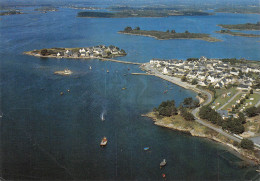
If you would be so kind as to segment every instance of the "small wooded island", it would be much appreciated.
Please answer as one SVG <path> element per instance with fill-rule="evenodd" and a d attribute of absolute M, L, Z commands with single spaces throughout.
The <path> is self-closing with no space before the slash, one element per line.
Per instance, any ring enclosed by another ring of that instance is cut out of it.
<path fill-rule="evenodd" d="M 126 54 L 125 50 L 124 50 L 112 45 L 108 46 L 108 47 L 104 45 L 99 45 L 97 46 L 92 47 L 74 48 L 54 48 L 46 49 L 36 50 L 25 52 L 24 53 L 24 54 L 36 56 L 41 57 L 60 58 L 86 58 L 90 59 L 101 58 L 109 58 L 121 56 L 126 56 Z"/>
<path fill-rule="evenodd" d="M 223 28 L 237 30 L 260 30 L 260 22 L 255 23 L 257 24 L 252 23 L 240 24 L 233 24 L 235 25 L 227 24 L 219 24 L 218 26 L 222 27 Z"/>
<path fill-rule="evenodd" d="M 118 33 L 135 35 L 146 36 L 152 37 L 157 39 L 160 40 L 179 39 L 197 39 L 212 42 L 217 42 L 222 40 L 220 40 L 210 36 L 209 34 L 199 33 L 191 33 L 187 31 L 186 31 L 183 33 L 176 33 L 175 30 L 168 30 L 165 32 L 161 31 L 157 31 L 151 30 L 152 31 L 146 30 L 141 30 L 140 27 L 136 27 L 135 30 L 128 26 L 123 31 L 119 31 Z"/>
<path fill-rule="evenodd" d="M 25 13 L 18 11 L 20 10 L 8 10 L 10 11 L 5 11 L 0 13 L 0 16 L 13 15 L 19 14 L 23 14 Z"/>
<path fill-rule="evenodd" d="M 216 33 L 224 34 L 228 34 L 233 36 L 237 36 L 250 37 L 260 37 L 260 35 L 254 34 L 250 34 L 238 32 L 236 32 L 228 30 L 219 30 L 221 31 L 216 31 Z"/>

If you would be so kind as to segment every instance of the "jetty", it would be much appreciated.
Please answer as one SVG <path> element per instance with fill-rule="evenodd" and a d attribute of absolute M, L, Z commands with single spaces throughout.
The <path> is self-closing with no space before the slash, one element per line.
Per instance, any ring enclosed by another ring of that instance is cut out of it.
<path fill-rule="evenodd" d="M 143 63 L 132 62 L 126 61 L 117 60 L 108 58 L 98 58 L 99 60 L 104 61 L 108 61 L 120 63 L 127 64 L 140 65 Z"/>
<path fill-rule="evenodd" d="M 153 75 L 154 77 L 155 74 L 142 73 L 130 73 L 133 75 Z"/>

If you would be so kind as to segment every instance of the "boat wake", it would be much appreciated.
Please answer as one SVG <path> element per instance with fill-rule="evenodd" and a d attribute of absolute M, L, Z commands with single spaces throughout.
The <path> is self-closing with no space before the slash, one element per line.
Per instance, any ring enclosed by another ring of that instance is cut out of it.
<path fill-rule="evenodd" d="M 105 117 L 106 111 L 103 111 L 100 116 L 101 120 L 104 121 L 105 119 Z"/>

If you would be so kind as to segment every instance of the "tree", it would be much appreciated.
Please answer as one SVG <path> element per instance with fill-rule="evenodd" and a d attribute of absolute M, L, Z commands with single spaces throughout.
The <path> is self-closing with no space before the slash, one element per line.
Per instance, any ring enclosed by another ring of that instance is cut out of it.
<path fill-rule="evenodd" d="M 251 108 L 247 108 L 245 111 L 245 112 L 248 117 L 252 117 L 257 115 L 257 108 L 255 107 L 249 107 Z"/>
<path fill-rule="evenodd" d="M 191 106 L 191 105 L 193 101 L 192 97 L 187 97 L 189 98 L 185 98 L 183 102 L 183 104 L 187 106 Z"/>
<path fill-rule="evenodd" d="M 174 100 L 170 101 L 169 100 L 165 102 L 163 102 L 161 103 L 158 108 L 159 115 L 166 116 L 170 117 L 170 116 L 178 114 L 177 113 L 177 108 L 175 106 L 175 102 Z"/>
<path fill-rule="evenodd" d="M 40 54 L 44 56 L 47 55 L 48 51 L 47 49 L 42 49 L 40 52 Z"/>
<path fill-rule="evenodd" d="M 243 139 L 240 144 L 241 147 L 245 149 L 252 150 L 254 149 L 254 144 L 251 140 L 247 139 Z"/>
<path fill-rule="evenodd" d="M 193 114 L 187 111 L 186 108 L 181 107 L 180 109 L 180 113 L 183 118 L 187 121 L 193 121 L 194 119 L 194 118 Z"/>
<path fill-rule="evenodd" d="M 193 104 L 192 102 L 193 106 L 194 107 L 199 107 L 200 105 L 200 104 L 199 100 L 193 100 Z"/>
<path fill-rule="evenodd" d="M 125 32 L 129 32 L 132 31 L 132 28 L 128 26 L 124 29 Z"/>
<path fill-rule="evenodd" d="M 188 34 L 189 32 L 190 31 L 186 30 L 185 33 Z"/>
<path fill-rule="evenodd" d="M 193 79 L 191 83 L 193 85 L 199 84 L 198 83 L 197 79 Z"/>
<path fill-rule="evenodd" d="M 242 124 L 245 124 L 246 123 L 246 119 L 243 113 L 239 112 L 238 117 L 238 118 Z"/>
<path fill-rule="evenodd" d="M 182 76 L 181 79 L 182 82 L 186 82 L 187 80 L 186 76 Z"/>
<path fill-rule="evenodd" d="M 165 31 L 168 33 L 169 33 L 169 30 Z"/>
<path fill-rule="evenodd" d="M 171 33 L 175 34 L 177 32 L 175 30 L 171 30 Z"/>
<path fill-rule="evenodd" d="M 140 30 L 140 27 L 139 26 L 134 29 L 136 30 Z"/>

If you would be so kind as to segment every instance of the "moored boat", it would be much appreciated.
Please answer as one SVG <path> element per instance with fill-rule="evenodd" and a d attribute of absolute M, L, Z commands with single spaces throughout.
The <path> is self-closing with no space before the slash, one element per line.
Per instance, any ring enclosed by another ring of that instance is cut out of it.
<path fill-rule="evenodd" d="M 104 137 L 101 142 L 100 145 L 101 146 L 106 146 L 107 145 L 107 141 L 108 141 L 106 137 Z"/>
<path fill-rule="evenodd" d="M 165 166 L 166 164 L 166 159 L 162 159 L 164 160 L 160 163 L 160 166 L 161 168 Z"/>
<path fill-rule="evenodd" d="M 145 147 L 144 150 L 146 151 L 150 149 L 149 147 Z"/>

